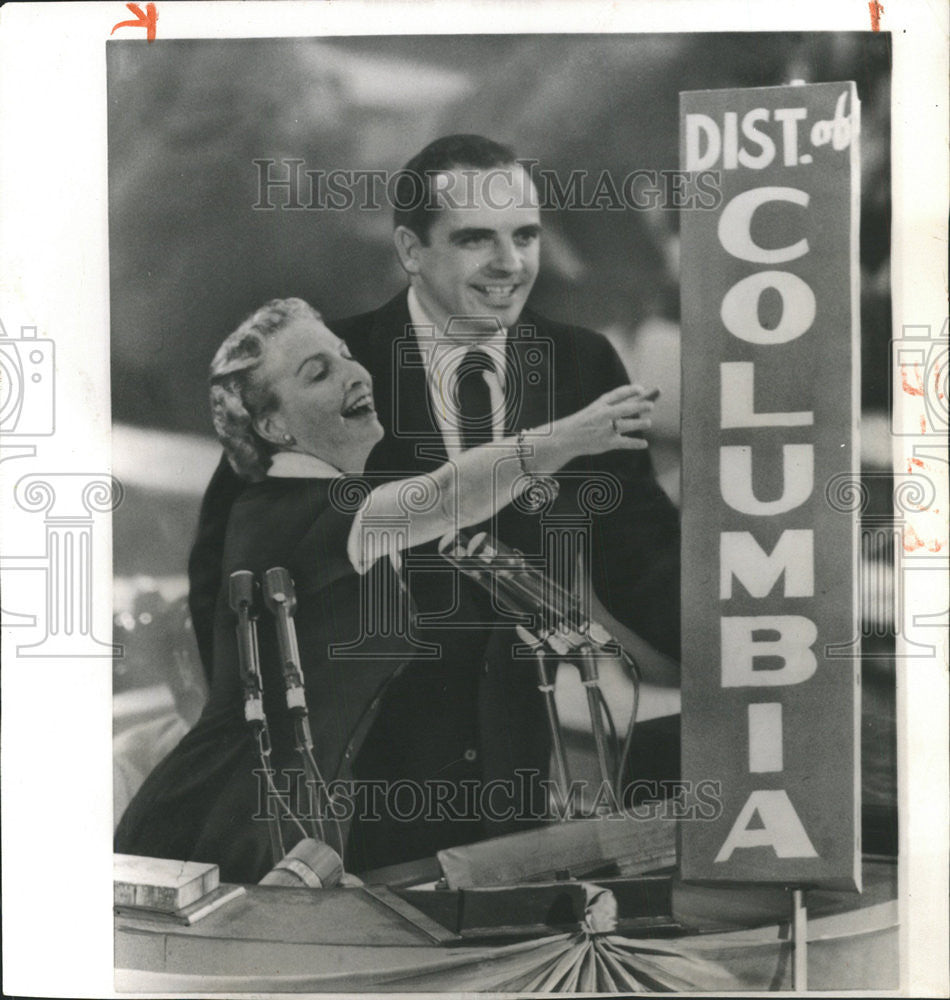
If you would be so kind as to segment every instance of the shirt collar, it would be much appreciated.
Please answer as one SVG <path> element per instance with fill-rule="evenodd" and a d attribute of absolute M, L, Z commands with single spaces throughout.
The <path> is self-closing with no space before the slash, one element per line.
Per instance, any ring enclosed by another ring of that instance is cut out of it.
<path fill-rule="evenodd" d="M 433 327 L 435 331 L 439 331 L 437 325 L 428 317 L 419 301 L 414 288 L 410 285 L 407 296 L 407 305 L 412 325 L 416 328 L 421 327 Z"/>
<path fill-rule="evenodd" d="M 299 452 L 282 451 L 273 454 L 271 464 L 267 472 L 267 476 L 273 478 L 308 478 L 333 479 L 342 477 L 343 473 L 329 463 L 315 456 Z"/>
<path fill-rule="evenodd" d="M 414 288 L 410 285 L 407 298 L 407 304 L 411 322 L 416 332 L 417 337 L 426 335 L 420 328 L 426 329 L 431 328 L 433 333 L 428 335 L 432 336 L 438 344 L 441 356 L 441 347 L 449 348 L 455 346 L 454 342 L 445 339 L 439 325 L 431 319 L 420 302 Z M 500 327 L 493 335 L 477 342 L 473 342 L 467 347 L 482 346 L 488 348 L 487 353 L 493 362 L 498 379 L 504 386 L 507 336 L 508 330 Z M 429 355 L 427 367 L 431 378 L 434 362 L 433 357 Z M 460 351 L 453 364 L 458 364 L 464 352 Z"/>

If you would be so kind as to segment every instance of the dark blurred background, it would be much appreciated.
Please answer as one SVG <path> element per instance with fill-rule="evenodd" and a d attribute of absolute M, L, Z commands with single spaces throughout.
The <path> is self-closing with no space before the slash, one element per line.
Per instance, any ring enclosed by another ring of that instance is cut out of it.
<path fill-rule="evenodd" d="M 511 144 L 563 179 L 575 168 L 622 177 L 632 170 L 678 168 L 678 93 L 685 90 L 854 79 L 862 101 L 862 164 L 863 376 L 865 409 L 883 413 L 887 403 L 889 196 L 889 37 L 879 33 L 747 34 L 426 36 L 301 39 L 118 41 L 108 44 L 112 387 L 118 471 L 170 493 L 169 503 L 157 506 L 151 537 L 122 535 L 124 510 L 117 518 L 116 572 L 180 573 L 211 441 L 205 377 L 217 345 L 246 315 L 271 297 L 295 295 L 309 300 L 330 318 L 374 308 L 404 285 L 391 243 L 391 214 L 384 202 L 375 210 L 252 210 L 258 196 L 258 159 L 302 158 L 305 169 L 396 170 L 430 139 L 448 132 L 480 132 Z M 659 384 L 664 391 L 655 438 L 665 487 L 677 494 L 678 380 L 677 213 L 673 211 L 546 211 L 541 273 L 532 300 L 539 311 L 606 332 L 639 380 Z M 169 475 L 180 441 L 133 433 L 136 428 L 204 436 L 190 461 L 179 455 L 178 475 Z"/>
<path fill-rule="evenodd" d="M 303 296 L 330 318 L 375 308 L 404 285 L 392 246 L 390 209 L 258 211 L 258 159 L 303 159 L 304 169 L 395 170 L 431 139 L 450 132 L 479 132 L 510 144 L 564 180 L 575 168 L 622 177 L 634 169 L 678 169 L 678 96 L 680 91 L 854 79 L 862 102 L 862 199 L 861 203 L 863 463 L 867 470 L 889 470 L 887 361 L 889 336 L 890 40 L 885 33 L 411 36 L 290 39 L 115 41 L 108 43 L 112 392 L 115 473 L 126 486 L 126 499 L 114 517 L 117 633 L 134 654 L 141 633 L 155 630 L 162 608 L 179 606 L 200 496 L 220 453 L 211 436 L 205 379 L 209 361 L 222 339 L 251 311 L 273 296 Z M 646 211 L 546 211 L 541 274 L 531 301 L 542 313 L 602 330 L 610 337 L 636 379 L 664 390 L 651 438 L 661 482 L 677 501 L 679 485 L 678 219 L 674 209 Z M 156 682 L 151 657 L 128 656 L 116 662 L 118 692 Z M 886 475 L 872 477 L 876 506 L 887 505 L 891 490 Z M 892 728 L 892 711 L 884 706 L 879 725 Z"/>

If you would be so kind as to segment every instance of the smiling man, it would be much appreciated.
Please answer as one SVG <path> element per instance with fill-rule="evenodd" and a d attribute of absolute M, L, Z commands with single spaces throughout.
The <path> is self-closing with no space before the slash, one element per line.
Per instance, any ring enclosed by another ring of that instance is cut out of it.
<path fill-rule="evenodd" d="M 521 385 L 507 383 L 507 329 L 518 320 L 539 271 L 541 221 L 537 195 L 527 171 L 513 160 L 509 149 L 477 136 L 450 136 L 432 143 L 405 167 L 397 183 L 394 240 L 397 253 L 410 283 L 405 303 L 428 378 L 428 403 L 449 458 L 467 445 L 504 434 L 506 391 L 520 393 Z M 405 392 L 391 414 L 390 427 L 398 433 L 417 406 Z M 485 397 L 478 412 L 480 391 Z"/>
<path fill-rule="evenodd" d="M 413 192 L 418 205 L 395 213 L 395 245 L 412 290 L 409 300 L 442 332 L 452 317 L 459 319 L 458 331 L 492 334 L 500 327 L 507 328 L 518 319 L 538 274 L 541 225 L 537 194 L 527 171 L 520 164 L 489 162 L 507 158 L 508 150 L 476 137 L 450 137 L 433 144 L 408 165 L 396 190 L 397 203 L 419 184 L 405 179 L 411 176 L 431 179 L 423 201 Z M 487 168 L 478 170 L 468 166 L 445 170 L 437 166 L 453 154 L 490 163 Z"/>

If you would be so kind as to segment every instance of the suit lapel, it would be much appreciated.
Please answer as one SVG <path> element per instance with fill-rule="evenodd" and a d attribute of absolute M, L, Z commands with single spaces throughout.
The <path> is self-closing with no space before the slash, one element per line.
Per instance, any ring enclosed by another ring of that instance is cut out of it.
<path fill-rule="evenodd" d="M 507 403 L 505 425 L 506 433 L 540 426 L 553 419 L 553 346 L 545 335 L 537 318 L 526 310 L 509 332 L 506 347 L 506 391 Z"/>
<path fill-rule="evenodd" d="M 407 292 L 403 291 L 376 313 L 370 339 L 370 350 L 365 362 L 373 375 L 377 410 L 387 433 L 370 457 L 368 468 L 409 475 L 422 471 L 431 471 L 448 460 L 444 444 L 432 417 L 422 351 L 413 331 L 407 303 Z"/>

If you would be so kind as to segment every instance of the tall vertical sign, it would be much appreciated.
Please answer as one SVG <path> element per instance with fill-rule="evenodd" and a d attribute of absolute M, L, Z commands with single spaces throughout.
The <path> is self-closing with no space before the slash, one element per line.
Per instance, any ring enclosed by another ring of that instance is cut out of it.
<path fill-rule="evenodd" d="M 683 824 L 681 865 L 683 878 L 860 888 L 859 662 L 840 653 L 857 635 L 857 516 L 829 503 L 825 488 L 843 473 L 858 476 L 859 358 L 858 238 L 859 206 L 859 107 L 853 82 L 812 85 L 683 93 L 681 97 L 681 161 L 685 171 L 718 171 L 723 199 L 712 209 L 692 208 L 682 212 L 683 500 L 683 778 L 719 782 L 723 809 L 716 819 Z"/>

